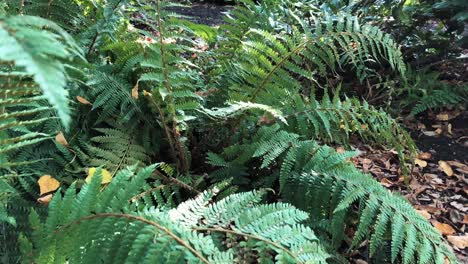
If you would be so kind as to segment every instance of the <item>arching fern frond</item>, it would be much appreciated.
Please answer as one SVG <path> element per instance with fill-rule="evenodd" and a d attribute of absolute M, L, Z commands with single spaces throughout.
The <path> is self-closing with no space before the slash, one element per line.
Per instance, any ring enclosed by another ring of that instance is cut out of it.
<path fill-rule="evenodd" d="M 258 252 L 262 258 L 273 260 L 277 263 L 305 263 L 311 261 L 315 263 L 324 263 L 329 256 L 322 248 L 311 229 L 304 226 L 299 223 L 307 218 L 307 214 L 289 205 L 280 203 L 267 205 L 259 205 L 262 192 L 254 192 L 235 194 L 215 203 L 210 202 L 213 198 L 213 192 L 208 191 L 170 211 L 162 209 L 148 208 L 138 211 L 130 210 L 129 199 L 140 192 L 146 178 L 150 176 L 155 167 L 151 166 L 134 174 L 130 168 L 120 171 L 109 185 L 101 192 L 101 178 L 99 174 L 76 195 L 74 184 L 62 195 L 57 192 L 49 206 L 49 214 L 43 223 L 34 212 L 30 215 L 31 226 L 35 227 L 32 234 L 22 239 L 23 258 L 39 263 L 47 263 L 51 259 L 69 261 L 76 263 L 102 262 L 107 263 L 131 263 L 135 262 L 162 263 L 174 262 L 203 263 L 231 263 L 242 260 L 246 255 L 239 252 Z M 222 246 L 222 242 L 237 238 L 242 240 Z M 76 238 L 73 243 L 68 243 L 70 236 Z M 125 192 L 119 187 L 126 185 Z M 194 219 L 207 219 L 201 222 Z M 184 218 L 190 215 L 192 219 Z"/>
<path fill-rule="evenodd" d="M 378 28 L 366 25 L 362 26 L 358 23 L 357 18 L 345 15 L 339 15 L 336 22 L 330 17 L 316 21 L 312 28 L 307 26 L 299 30 L 294 30 L 291 34 L 277 33 L 276 34 L 259 29 L 251 29 L 243 43 L 242 49 L 236 55 L 238 70 L 231 73 L 231 97 L 235 100 L 275 104 L 279 103 L 271 98 L 283 98 L 300 91 L 306 85 L 313 85 L 317 76 L 327 76 L 330 72 L 334 72 L 340 67 L 346 64 L 351 64 L 355 66 L 371 61 L 377 61 L 385 59 L 393 69 L 404 72 L 405 68 L 399 48 L 389 35 L 382 32 Z"/>
<path fill-rule="evenodd" d="M 366 239 L 370 239 L 370 256 L 376 255 L 386 241 L 391 245 L 391 259 L 393 263 L 398 260 L 404 263 L 443 263 L 445 258 L 449 259 L 451 263 L 457 263 L 455 256 L 444 243 L 441 234 L 403 198 L 398 195 L 390 193 L 372 178 L 357 171 L 352 172 L 348 169 L 348 174 L 344 171 L 331 173 L 323 173 L 311 172 L 289 177 L 284 186 L 284 197 L 301 209 L 313 208 L 317 213 L 315 217 L 328 219 L 332 237 L 335 241 L 336 245 L 340 244 L 345 226 L 350 224 L 351 214 L 354 205 L 359 206 L 359 216 L 357 229 L 354 235 L 352 246 L 356 247 Z M 316 193 L 320 195 L 320 200 L 315 200 L 309 195 L 303 196 L 304 193 L 312 194 Z"/>
<path fill-rule="evenodd" d="M 91 138 L 89 143 L 86 146 L 87 154 L 90 158 L 89 163 L 90 167 L 97 166 L 95 167 L 103 166 L 110 171 L 112 175 L 122 168 L 138 163 L 142 163 L 148 160 L 145 148 L 142 146 L 135 131 L 129 131 L 124 127 L 122 125 L 114 124 L 113 127 L 107 128 L 96 128 L 95 130 L 102 134 Z"/>
<path fill-rule="evenodd" d="M 0 61 L 12 63 L 26 74 L 31 75 L 35 83 L 39 85 L 45 97 L 55 109 L 64 126 L 67 126 L 70 120 L 70 111 L 68 106 L 67 91 L 65 87 L 67 81 L 64 61 L 69 60 L 76 56 L 79 56 L 79 50 L 71 37 L 62 29 L 52 22 L 38 17 L 26 16 L 12 16 L 8 17 L 0 17 Z M 35 45 L 40 42 L 42 45 Z"/>

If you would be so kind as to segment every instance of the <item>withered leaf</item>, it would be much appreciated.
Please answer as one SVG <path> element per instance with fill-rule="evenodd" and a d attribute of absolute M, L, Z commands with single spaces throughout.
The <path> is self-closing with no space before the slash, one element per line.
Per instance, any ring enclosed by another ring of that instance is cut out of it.
<path fill-rule="evenodd" d="M 50 175 L 42 175 L 38 181 L 38 182 L 40 189 L 40 195 L 51 192 L 57 190 L 60 186 L 60 182 L 54 178 Z"/>
<path fill-rule="evenodd" d="M 59 131 L 55 138 L 56 142 L 66 147 L 70 146 L 69 145 L 66 139 L 61 131 Z"/>
<path fill-rule="evenodd" d="M 81 104 L 88 105 L 92 105 L 92 103 L 91 103 L 86 99 L 80 96 L 76 96 L 77 101 L 81 103 Z"/>
<path fill-rule="evenodd" d="M 443 171 L 448 177 L 449 175 L 449 177 L 453 175 L 453 171 L 451 167 L 447 162 L 443 161 L 439 161 L 438 163 L 439 165 L 439 169 Z"/>

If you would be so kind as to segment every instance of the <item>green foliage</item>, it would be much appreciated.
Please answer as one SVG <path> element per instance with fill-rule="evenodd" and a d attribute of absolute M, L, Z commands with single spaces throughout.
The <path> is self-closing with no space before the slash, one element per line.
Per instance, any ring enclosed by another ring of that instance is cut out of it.
<path fill-rule="evenodd" d="M 350 139 L 353 135 L 366 143 L 398 150 L 402 169 L 416 148 L 408 133 L 389 115 L 346 90 L 350 83 L 367 83 L 405 74 L 406 68 L 399 46 L 390 36 L 360 17 L 352 15 L 353 9 L 323 5 L 319 8 L 318 1 L 239 1 L 219 30 L 195 24 L 174 12 L 179 5 L 168 1 L 24 1 L 10 0 L 0 7 L 0 237 L 3 246 L 0 257 L 10 263 L 136 263 L 346 263 L 349 250 L 368 250 L 374 263 L 443 263 L 445 256 L 454 264 L 456 260 L 435 229 L 401 197 L 390 193 L 368 175 L 359 172 L 349 160 L 359 151 L 336 152 L 333 146 L 338 143 L 350 150 Z M 37 178 L 46 174 L 58 179 L 62 188 L 44 194 L 39 192 Z M 428 96 L 448 89 L 424 87 L 409 77 L 407 85 L 426 89 Z M 111 173 L 111 183 L 100 184 L 104 168 Z M 91 182 L 84 181 L 88 168 L 98 168 Z M 66 141 L 53 139 L 61 131 Z M 411 95 L 415 88 L 397 91 Z M 369 241 L 368 248 L 361 247 L 363 241 Z M 38 205 L 37 198 L 48 205 Z M 83 62 L 82 49 L 88 62 Z"/>
<path fill-rule="evenodd" d="M 178 263 L 182 261 L 192 263 L 232 263 L 236 261 L 248 261 L 249 252 L 261 251 L 264 257 L 275 256 L 277 263 L 305 263 L 312 260 L 316 263 L 324 263 L 328 256 L 323 249 L 311 229 L 298 223 L 307 219 L 307 214 L 287 204 L 280 203 L 270 204 L 259 204 L 263 192 L 250 192 L 231 195 L 217 202 L 211 202 L 217 191 L 206 191 L 195 199 L 183 203 L 169 211 L 148 206 L 135 211 L 130 209 L 140 203 L 130 199 L 139 193 L 145 181 L 156 167 L 151 166 L 134 173 L 130 168 L 120 171 L 113 180 L 104 190 L 100 191 L 100 176 L 94 177 L 90 184 L 83 186 L 80 192 L 76 195 L 74 184 L 63 195 L 57 194 L 49 206 L 49 214 L 43 222 L 34 211 L 30 216 L 30 222 L 34 229 L 29 241 L 22 237 L 22 248 L 30 260 L 39 263 L 47 263 L 51 260 L 66 260 L 76 263 L 88 263 L 98 261 L 108 263 L 130 263 L 139 262 Z M 220 235 L 234 240 L 226 245 L 220 244 Z M 74 243 L 70 243 L 69 237 L 75 237 Z M 124 183 L 126 187 L 125 192 L 120 188 Z"/>
<path fill-rule="evenodd" d="M 22 71 L 25 76 L 30 75 L 33 79 L 40 87 L 45 97 L 55 109 L 64 126 L 67 126 L 70 120 L 70 112 L 67 99 L 68 91 L 65 89 L 66 81 L 65 65 L 63 61 L 70 60 L 79 55 L 79 49 L 76 45 L 73 40 L 65 31 L 55 24 L 51 22 L 37 17 L 29 16 L 12 16 L 8 17 L 0 17 L 0 61 L 5 62 L 11 62 Z M 40 46 L 34 45 L 41 42 Z"/>
<path fill-rule="evenodd" d="M 415 115 L 423 112 L 427 110 L 433 110 L 448 106 L 456 107 L 457 105 L 463 106 L 468 103 L 468 86 L 465 84 L 452 84 L 446 81 L 440 80 L 438 73 L 416 72 L 410 71 L 404 86 L 398 91 L 400 97 L 402 98 L 401 103 L 403 107 L 412 107 L 410 114 Z"/>

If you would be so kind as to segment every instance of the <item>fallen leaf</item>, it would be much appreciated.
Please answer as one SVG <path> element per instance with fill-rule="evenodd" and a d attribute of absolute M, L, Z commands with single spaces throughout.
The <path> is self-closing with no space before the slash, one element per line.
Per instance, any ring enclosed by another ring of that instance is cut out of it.
<path fill-rule="evenodd" d="M 449 119 L 449 115 L 445 113 L 441 113 L 441 114 L 436 115 L 436 119 L 440 121 L 448 121 Z"/>
<path fill-rule="evenodd" d="M 40 189 L 40 195 L 54 191 L 58 189 L 60 185 L 60 182 L 51 176 L 49 175 L 42 175 L 38 181 L 38 182 Z"/>
<path fill-rule="evenodd" d="M 449 175 L 449 177 L 453 175 L 453 171 L 451 167 L 447 162 L 443 161 L 439 161 L 438 163 L 439 165 L 439 169 L 443 171 L 448 177 Z"/>
<path fill-rule="evenodd" d="M 92 105 L 92 103 L 91 103 L 86 99 L 80 96 L 76 96 L 76 98 L 78 101 L 79 102 L 86 105 Z"/>
<path fill-rule="evenodd" d="M 419 153 L 417 158 L 419 159 L 426 160 L 430 160 L 432 158 L 432 154 L 428 152 L 422 152 L 420 153 Z"/>
<path fill-rule="evenodd" d="M 434 132 L 438 135 L 442 134 L 442 129 L 441 128 L 437 128 Z"/>
<path fill-rule="evenodd" d="M 423 168 L 427 166 L 427 162 L 423 160 L 416 158 L 415 161 L 415 165 L 416 163 L 419 167 Z"/>
<path fill-rule="evenodd" d="M 105 169 L 101 169 L 102 181 L 101 183 L 103 184 L 110 183 L 112 179 L 112 177 L 110 173 Z M 88 175 L 86 179 L 84 180 L 88 183 L 90 183 L 92 179 L 96 172 L 97 168 L 93 167 L 88 169 Z"/>
<path fill-rule="evenodd" d="M 66 147 L 70 146 L 69 145 L 66 139 L 61 131 L 59 131 L 55 138 L 56 142 Z"/>
<path fill-rule="evenodd" d="M 451 207 L 452 206 L 460 211 L 464 212 L 468 211 L 468 207 L 466 207 L 462 204 L 455 201 L 451 202 L 450 203 Z"/>
<path fill-rule="evenodd" d="M 433 224 L 436 229 L 443 235 L 451 235 L 455 233 L 455 230 L 450 225 L 443 223 L 441 223 L 437 221 L 433 221 Z"/>
<path fill-rule="evenodd" d="M 432 131 L 423 131 L 422 133 L 427 136 L 431 136 L 432 137 L 437 135 L 436 132 Z"/>
<path fill-rule="evenodd" d="M 143 95 L 146 96 L 152 97 L 152 94 L 149 92 L 145 90 L 143 90 Z"/>
<path fill-rule="evenodd" d="M 49 204 L 53 196 L 53 194 L 51 193 L 49 194 L 48 194 L 44 196 L 39 197 L 37 200 L 40 204 L 45 204 L 45 205 Z"/>
<path fill-rule="evenodd" d="M 447 130 L 448 134 L 452 135 L 452 124 L 449 123 L 447 126 Z"/>
<path fill-rule="evenodd" d="M 468 214 L 466 214 L 465 213 L 464 218 L 462 223 L 464 224 L 468 224 Z"/>
<path fill-rule="evenodd" d="M 336 152 L 339 153 L 344 153 L 345 151 L 344 147 L 340 146 L 336 148 Z"/>
<path fill-rule="evenodd" d="M 415 210 L 420 214 L 424 217 L 424 218 L 429 219 L 431 218 L 431 214 L 425 210 Z"/>
<path fill-rule="evenodd" d="M 383 186 L 387 187 L 391 187 L 393 184 L 394 183 L 386 178 L 382 178 L 381 183 Z"/>
<path fill-rule="evenodd" d="M 447 236 L 447 239 L 451 244 L 460 249 L 465 249 L 468 245 L 468 235 L 463 235 L 465 236 Z"/>
<path fill-rule="evenodd" d="M 133 88 L 131 91 L 131 94 L 133 98 L 137 100 L 139 96 L 138 91 L 138 81 L 137 83 Z"/>

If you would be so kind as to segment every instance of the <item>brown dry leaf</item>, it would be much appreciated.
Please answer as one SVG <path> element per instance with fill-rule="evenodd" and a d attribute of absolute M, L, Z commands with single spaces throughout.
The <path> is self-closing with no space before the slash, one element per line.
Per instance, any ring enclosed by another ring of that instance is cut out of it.
<path fill-rule="evenodd" d="M 61 131 L 59 131 L 55 138 L 56 142 L 66 147 L 70 146 L 69 145 L 66 139 Z"/>
<path fill-rule="evenodd" d="M 462 223 L 464 224 L 468 224 L 468 214 L 466 214 L 465 213 L 464 218 Z"/>
<path fill-rule="evenodd" d="M 437 128 L 434 132 L 438 135 L 442 134 L 442 132 L 443 132 L 441 128 Z"/>
<path fill-rule="evenodd" d="M 449 115 L 446 113 L 443 113 L 436 115 L 436 119 L 440 121 L 448 121 L 449 119 Z"/>
<path fill-rule="evenodd" d="M 92 105 L 92 103 L 91 103 L 86 99 L 80 96 L 76 96 L 76 98 L 78 101 L 79 102 L 86 105 Z"/>
<path fill-rule="evenodd" d="M 49 175 L 42 175 L 38 181 L 38 182 L 40 189 L 40 195 L 54 191 L 58 189 L 60 185 L 60 182 L 51 176 Z"/>
<path fill-rule="evenodd" d="M 431 217 L 431 215 L 428 211 L 424 210 L 415 210 L 420 214 L 425 218 L 428 219 L 432 218 Z"/>
<path fill-rule="evenodd" d="M 48 194 L 44 196 L 39 197 L 37 200 L 39 203 L 47 205 L 51 200 L 53 196 L 53 194 L 51 193 L 49 194 Z"/>
<path fill-rule="evenodd" d="M 137 100 L 139 96 L 138 91 L 138 81 L 137 83 L 133 88 L 131 91 L 131 94 L 133 98 Z"/>
<path fill-rule="evenodd" d="M 447 130 L 448 134 L 452 135 L 452 124 L 449 123 L 447 126 Z"/>
<path fill-rule="evenodd" d="M 394 183 L 386 178 L 382 178 L 381 183 L 383 186 L 387 187 L 391 187 Z"/>
<path fill-rule="evenodd" d="M 451 244 L 460 249 L 466 249 L 464 248 L 468 247 L 468 235 L 463 235 L 465 236 L 447 236 L 447 239 Z"/>
<path fill-rule="evenodd" d="M 453 175 L 453 171 L 451 167 L 447 162 L 443 161 L 439 161 L 438 163 L 439 165 L 439 169 L 443 171 L 448 177 L 449 175 L 449 177 Z"/>
<path fill-rule="evenodd" d="M 274 123 L 275 119 L 274 118 L 270 118 L 270 116 L 266 114 L 265 114 L 258 120 L 257 125 L 265 124 L 268 125 L 272 123 Z"/>
<path fill-rule="evenodd" d="M 436 229 L 443 235 L 451 235 L 455 233 L 455 229 L 449 225 L 447 224 L 441 223 L 437 221 L 433 221 L 433 224 Z"/>
<path fill-rule="evenodd" d="M 340 146 L 336 148 L 336 152 L 339 153 L 344 153 L 345 151 L 344 147 Z"/>
<path fill-rule="evenodd" d="M 423 160 L 416 158 L 415 161 L 415 165 L 416 163 L 419 167 L 423 168 L 427 166 L 427 162 Z"/>
<path fill-rule="evenodd" d="M 420 153 L 419 153 L 417 158 L 419 159 L 426 160 L 430 160 L 432 158 L 432 154 L 428 152 L 422 152 Z"/>

